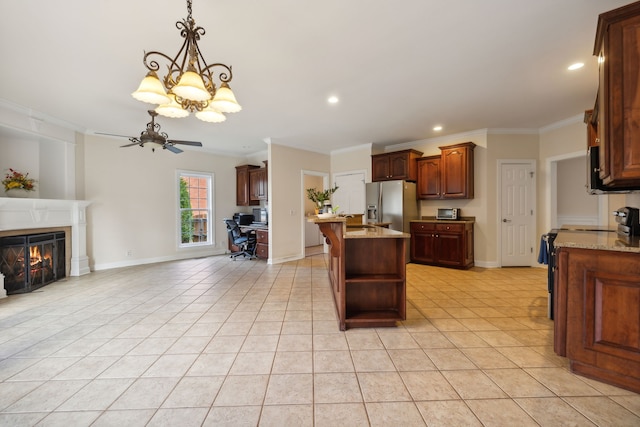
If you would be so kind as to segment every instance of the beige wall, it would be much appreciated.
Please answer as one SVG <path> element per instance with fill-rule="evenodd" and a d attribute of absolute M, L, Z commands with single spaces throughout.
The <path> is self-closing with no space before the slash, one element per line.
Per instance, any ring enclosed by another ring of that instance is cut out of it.
<path fill-rule="evenodd" d="M 227 234 L 222 218 L 231 216 L 237 209 L 235 205 L 235 166 L 247 162 L 243 159 L 210 154 L 201 151 L 187 150 L 177 155 L 165 150 L 157 150 L 154 154 L 150 149 L 137 147 L 119 148 L 122 142 L 117 139 L 86 135 L 84 139 L 84 158 L 83 162 L 85 199 L 92 202 L 87 211 L 87 249 L 92 269 L 101 269 L 175 259 L 224 253 L 227 247 Z M 177 231 L 177 172 L 183 170 L 213 173 L 214 197 L 214 208 L 213 219 L 215 246 L 179 249 Z M 126 250 L 132 250 L 132 257 L 126 257 Z"/>
<path fill-rule="evenodd" d="M 564 218 L 560 223 L 567 224 L 571 223 L 576 224 L 588 224 L 595 220 L 594 224 L 597 224 L 598 216 L 598 197 L 589 194 L 586 188 L 587 176 L 587 155 L 563 160 L 557 162 L 557 214 L 559 219 Z"/>
<path fill-rule="evenodd" d="M 329 174 L 331 161 L 329 156 L 317 153 L 284 146 L 272 142 L 269 147 L 269 202 L 271 211 L 270 222 L 270 262 L 275 263 L 304 258 L 304 199 L 306 195 L 303 179 L 303 171 L 311 171 Z"/>
<path fill-rule="evenodd" d="M 365 182 L 371 182 L 371 153 L 372 148 L 371 144 L 367 144 L 347 149 L 335 151 L 331 153 L 331 169 L 332 177 L 339 173 L 357 171 L 365 171 Z M 330 182 L 334 182 L 333 178 Z"/>

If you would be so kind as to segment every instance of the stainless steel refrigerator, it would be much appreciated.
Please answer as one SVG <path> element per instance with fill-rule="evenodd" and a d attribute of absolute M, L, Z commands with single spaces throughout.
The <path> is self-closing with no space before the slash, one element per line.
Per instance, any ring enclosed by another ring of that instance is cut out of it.
<path fill-rule="evenodd" d="M 367 206 L 366 217 L 366 223 L 390 223 L 389 228 L 395 230 L 410 233 L 410 221 L 419 219 L 418 204 L 416 197 L 416 184 L 412 182 L 402 181 L 385 181 L 366 184 L 366 202 Z"/>

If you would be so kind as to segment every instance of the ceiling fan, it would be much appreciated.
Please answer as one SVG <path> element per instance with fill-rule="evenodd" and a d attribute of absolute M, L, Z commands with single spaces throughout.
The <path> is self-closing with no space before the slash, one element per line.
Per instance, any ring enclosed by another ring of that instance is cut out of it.
<path fill-rule="evenodd" d="M 168 139 L 167 133 L 160 131 L 160 125 L 155 122 L 155 117 L 159 114 L 152 110 L 148 110 L 148 112 L 151 117 L 151 122 L 147 123 L 146 128 L 143 132 L 141 132 L 139 137 L 133 137 L 106 133 L 96 132 L 96 134 L 108 135 L 112 136 L 128 138 L 132 143 L 121 146 L 122 147 L 128 147 L 136 145 L 142 147 L 146 144 L 157 144 L 163 148 L 177 154 L 184 151 L 174 146 L 177 144 L 202 147 L 202 142 L 187 141 Z M 152 147 L 152 151 L 155 151 L 155 147 Z"/>

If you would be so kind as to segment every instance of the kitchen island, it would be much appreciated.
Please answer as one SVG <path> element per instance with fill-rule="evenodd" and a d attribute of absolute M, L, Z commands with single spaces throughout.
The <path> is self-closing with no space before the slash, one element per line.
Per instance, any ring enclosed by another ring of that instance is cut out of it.
<path fill-rule="evenodd" d="M 556 353 L 569 359 L 571 371 L 579 374 L 640 393 L 640 238 L 621 236 L 615 232 L 567 230 L 559 232 L 554 242 L 556 262 L 554 302 L 554 349 Z"/>
<path fill-rule="evenodd" d="M 318 225 L 329 246 L 328 273 L 338 316 L 340 330 L 362 327 L 379 327 L 396 326 L 397 321 L 406 319 L 406 251 L 405 239 L 410 238 L 409 234 L 366 224 L 347 226 L 346 219 L 341 217 L 323 219 L 315 217 L 308 220 Z"/>

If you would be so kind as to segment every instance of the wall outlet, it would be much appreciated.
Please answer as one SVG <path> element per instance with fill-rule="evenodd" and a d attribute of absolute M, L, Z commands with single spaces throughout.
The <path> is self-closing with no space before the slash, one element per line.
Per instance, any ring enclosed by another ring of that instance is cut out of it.
<path fill-rule="evenodd" d="M 133 253 L 132 249 L 128 249 L 126 252 L 126 257 L 131 257 Z"/>

